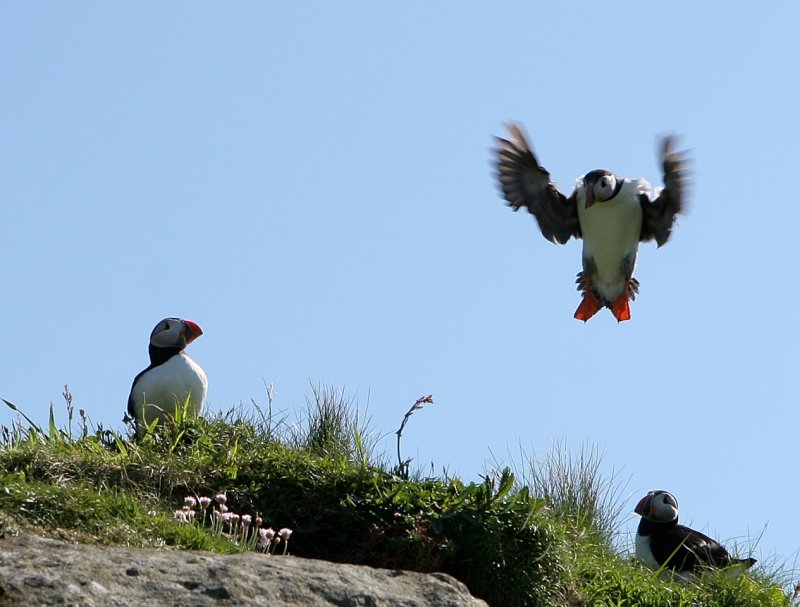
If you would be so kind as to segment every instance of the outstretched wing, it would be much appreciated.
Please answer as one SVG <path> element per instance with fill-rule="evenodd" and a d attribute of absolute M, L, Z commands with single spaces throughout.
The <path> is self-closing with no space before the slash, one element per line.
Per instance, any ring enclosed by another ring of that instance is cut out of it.
<path fill-rule="evenodd" d="M 640 241 L 644 242 L 655 239 L 659 247 L 666 243 L 669 238 L 677 214 L 685 211 L 689 184 L 688 162 L 685 154 L 673 151 L 674 137 L 667 137 L 662 140 L 662 158 L 664 178 L 664 186 L 657 198 L 651 201 L 647 195 L 641 195 L 641 204 L 643 211 L 643 220 Z"/>
<path fill-rule="evenodd" d="M 573 236 L 580 238 L 581 234 L 577 211 L 577 197 L 575 192 L 568 198 L 562 193 L 551 179 L 547 170 L 540 166 L 521 128 L 515 124 L 509 124 L 509 139 L 497 138 L 497 176 L 505 199 L 510 207 L 515 211 L 524 206 L 536 219 L 544 237 L 552 242 L 564 244 Z"/>

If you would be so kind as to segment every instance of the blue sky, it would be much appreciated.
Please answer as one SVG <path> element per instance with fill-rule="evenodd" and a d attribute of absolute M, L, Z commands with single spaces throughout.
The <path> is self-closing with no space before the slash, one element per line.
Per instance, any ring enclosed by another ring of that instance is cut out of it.
<path fill-rule="evenodd" d="M 63 384 L 95 422 L 119 429 L 131 380 L 147 363 L 147 337 L 158 320 L 172 314 L 194 320 L 206 331 L 188 350 L 210 375 L 209 410 L 266 399 L 264 383 L 275 382 L 275 408 L 300 414 L 311 383 L 337 385 L 366 406 L 389 451 L 403 413 L 418 396 L 432 393 L 437 402 L 410 420 L 402 448 L 417 464 L 475 479 L 491 459 L 503 461 L 520 452 L 545 454 L 553 442 L 594 445 L 605 453 L 603 467 L 628 481 L 623 494 L 631 509 L 648 488 L 667 488 L 679 498 L 683 520 L 732 544 L 763 533 L 754 556 L 795 560 L 800 546 L 796 531 L 798 439 L 796 302 L 799 298 L 795 236 L 798 143 L 797 5 L 730 2 L 724 11 L 702 3 L 578 2 L 544 10 L 533 3 L 413 2 L 402 3 L 109 3 L 7 3 L 0 10 L 0 224 L 1 234 L 0 394 L 42 422 L 52 401 L 63 420 Z M 580 300 L 572 282 L 580 266 L 580 242 L 560 247 L 543 240 L 531 217 L 505 208 L 492 177 L 489 147 L 508 119 L 523 122 L 543 163 L 566 192 L 584 172 L 598 167 L 659 182 L 655 140 L 663 133 L 678 133 L 694 159 L 695 185 L 691 207 L 664 248 L 642 245 L 636 275 L 642 284 L 629 321 L 618 325 L 606 310 L 584 325 L 571 317 Z M 10 424 L 12 412 L 0 409 L 0 423 Z"/>

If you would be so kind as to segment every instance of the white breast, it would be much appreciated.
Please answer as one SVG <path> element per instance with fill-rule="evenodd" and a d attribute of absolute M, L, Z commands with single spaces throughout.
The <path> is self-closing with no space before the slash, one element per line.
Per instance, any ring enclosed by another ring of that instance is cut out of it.
<path fill-rule="evenodd" d="M 132 393 L 137 413 L 143 411 L 144 424 L 150 424 L 153 419 L 160 418 L 167 414 L 174 415 L 177 407 L 182 406 L 189 399 L 189 413 L 196 416 L 204 405 L 208 386 L 207 376 L 202 368 L 186 354 L 182 353 L 172 357 L 164 363 L 146 372 L 137 380 Z"/>
<path fill-rule="evenodd" d="M 578 194 L 578 212 L 583 241 L 583 260 L 591 260 L 596 268 L 595 273 L 590 276 L 592 284 L 599 294 L 609 302 L 613 302 L 622 294 L 626 287 L 626 277 L 623 271 L 623 261 L 629 257 L 635 264 L 642 224 L 642 211 L 639 197 L 641 193 L 649 192 L 650 186 L 644 179 L 633 180 L 626 179 L 618 195 L 607 202 L 596 202 L 590 209 L 585 209 L 585 195 L 582 187 Z"/>
<path fill-rule="evenodd" d="M 643 565 L 652 570 L 657 570 L 660 568 L 660 564 L 656 560 L 650 547 L 650 537 L 641 535 L 637 533 L 635 543 L 635 550 L 636 556 Z"/>

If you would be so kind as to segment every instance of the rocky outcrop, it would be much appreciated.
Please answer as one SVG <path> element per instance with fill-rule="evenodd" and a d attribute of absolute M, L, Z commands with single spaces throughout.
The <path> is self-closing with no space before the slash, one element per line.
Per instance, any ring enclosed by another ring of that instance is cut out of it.
<path fill-rule="evenodd" d="M 230 555 L 166 549 L 148 549 L 72 544 L 24 532 L 0 539 L 0 607 L 94 606 L 145 607 L 179 606 L 194 607 L 215 606 L 328 607 L 384 606 L 485 607 L 486 603 L 471 596 L 464 585 L 448 575 L 386 570 L 285 556 L 268 556 L 257 553 Z"/>

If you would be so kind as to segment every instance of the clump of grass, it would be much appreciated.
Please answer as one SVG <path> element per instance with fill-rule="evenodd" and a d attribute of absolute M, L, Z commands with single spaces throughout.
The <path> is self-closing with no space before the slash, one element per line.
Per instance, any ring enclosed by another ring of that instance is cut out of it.
<path fill-rule="evenodd" d="M 371 439 L 369 419 L 364 420 L 356 401 L 345 396 L 344 389 L 311 385 L 312 399 L 306 398 L 305 423 L 290 427 L 292 431 L 288 443 L 292 448 L 324 457 L 330 457 L 363 462 L 369 460 L 375 442 Z"/>
<path fill-rule="evenodd" d="M 624 506 L 621 495 L 624 485 L 618 482 L 613 473 L 609 479 L 600 473 L 602 454 L 595 447 L 582 446 L 577 454 L 573 454 L 566 444 L 557 442 L 541 459 L 523 454 L 521 484 L 530 488 L 533 493 L 544 500 L 556 517 L 568 523 L 575 534 L 590 534 L 592 540 L 610 547 L 615 538 Z"/>

